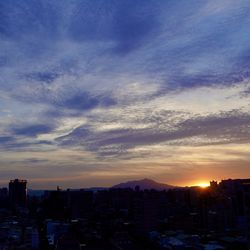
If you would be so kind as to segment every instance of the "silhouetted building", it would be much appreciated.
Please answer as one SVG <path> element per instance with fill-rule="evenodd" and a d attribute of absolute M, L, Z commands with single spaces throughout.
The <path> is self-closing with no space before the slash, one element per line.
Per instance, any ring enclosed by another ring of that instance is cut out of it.
<path fill-rule="evenodd" d="M 0 188 L 0 198 L 4 198 L 8 196 L 8 189 L 6 188 Z"/>
<path fill-rule="evenodd" d="M 8 189 L 6 188 L 0 188 L 0 208 L 8 208 L 9 201 L 8 198 Z"/>
<path fill-rule="evenodd" d="M 215 180 L 211 181 L 210 182 L 210 189 L 216 190 L 214 189 L 218 188 L 218 184 L 217 181 L 213 181 Z"/>
<path fill-rule="evenodd" d="M 67 205 L 68 201 L 67 203 L 68 198 L 67 195 L 67 191 L 60 190 L 58 187 L 57 190 L 53 191 L 46 191 L 45 194 L 46 200 L 45 198 L 44 205 L 44 210 L 48 218 L 59 220 L 69 218 L 69 208 Z"/>
<path fill-rule="evenodd" d="M 27 208 L 21 209 L 26 203 L 26 181 L 20 180 L 10 180 L 10 195 L 6 189 L 0 189 L 0 249 L 22 249 L 63 250 L 84 249 L 89 250 L 100 249 L 104 250 L 119 249 L 146 249 L 150 250 L 161 249 L 171 249 L 200 250 L 209 249 L 250 250 L 250 179 L 228 180 L 219 182 L 211 181 L 209 187 L 205 188 L 196 187 L 174 188 L 167 191 L 143 190 L 128 188 L 114 188 L 96 191 L 80 189 L 76 190 L 63 190 L 58 187 L 56 190 L 44 192 L 44 196 L 35 199 L 28 195 Z M 9 198 L 14 209 L 9 210 Z M 7 200 L 7 206 L 3 206 L 3 200 Z"/>
<path fill-rule="evenodd" d="M 134 210 L 135 228 L 137 233 L 142 234 L 146 234 L 151 231 L 156 230 L 159 224 L 160 214 L 160 201 L 159 192 L 143 192 L 136 197 L 134 201 Z"/>
<path fill-rule="evenodd" d="M 79 250 L 80 248 L 80 244 L 77 239 L 73 235 L 69 233 L 66 233 L 60 237 L 57 242 L 56 249 L 57 250 Z"/>
<path fill-rule="evenodd" d="M 25 180 L 14 179 L 16 180 L 11 180 L 9 183 L 9 194 L 10 204 L 12 208 L 17 206 L 22 207 L 26 207 L 27 201 L 27 181 Z"/>
<path fill-rule="evenodd" d="M 92 210 L 93 197 L 93 193 L 92 191 L 78 190 L 74 191 L 68 190 L 67 193 L 67 206 L 69 209 L 69 211 L 71 218 L 75 219 L 76 218 L 81 218 L 88 217 L 90 213 Z"/>

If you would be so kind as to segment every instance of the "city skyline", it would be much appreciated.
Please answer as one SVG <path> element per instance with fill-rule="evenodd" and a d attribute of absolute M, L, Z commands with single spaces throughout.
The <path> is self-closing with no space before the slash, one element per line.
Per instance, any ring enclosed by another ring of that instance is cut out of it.
<path fill-rule="evenodd" d="M 166 190 L 178 188 L 185 188 L 198 187 L 202 189 L 207 188 L 211 186 L 211 183 L 218 183 L 218 184 L 224 181 L 231 180 L 239 180 L 243 181 L 245 179 L 232 179 L 230 178 L 226 180 L 211 180 L 207 182 L 205 181 L 199 181 L 190 185 L 181 186 L 175 185 L 175 186 L 168 183 L 164 183 L 158 182 L 152 179 L 146 178 L 142 178 L 144 179 L 131 180 L 127 180 L 123 182 L 119 183 L 115 183 L 114 185 L 104 186 L 78 186 L 77 188 L 75 185 L 73 190 L 83 190 L 81 189 L 92 190 L 113 189 L 113 188 L 118 189 L 130 188 L 135 189 L 138 185 L 139 189 L 146 190 Z M 30 191 L 55 190 L 68 190 L 72 189 L 72 186 L 67 186 L 63 187 L 56 184 L 58 183 L 53 183 L 53 184 L 50 188 L 46 187 L 39 189 L 35 188 L 35 189 L 30 188 L 33 186 L 31 181 L 31 186 L 29 180 L 26 180 L 18 178 L 12 178 L 7 182 L 0 186 L 0 188 L 7 189 L 8 185 L 9 187 L 10 183 L 14 183 L 18 182 L 21 183 L 25 183 L 26 188 L 26 192 Z"/>
<path fill-rule="evenodd" d="M 4 186 L 11 178 L 29 179 L 30 189 L 54 188 L 56 183 L 64 188 L 100 186 L 109 186 L 129 180 L 148 178 L 171 185 L 188 186 L 207 183 L 211 180 L 249 178 L 250 162 L 250 84 L 249 80 L 250 48 L 249 15 L 250 3 L 246 0 L 194 1 L 153 1 L 131 0 L 124 1 L 102 0 L 91 1 L 21 0 L 9 0 L 0 2 L 0 186 Z"/>

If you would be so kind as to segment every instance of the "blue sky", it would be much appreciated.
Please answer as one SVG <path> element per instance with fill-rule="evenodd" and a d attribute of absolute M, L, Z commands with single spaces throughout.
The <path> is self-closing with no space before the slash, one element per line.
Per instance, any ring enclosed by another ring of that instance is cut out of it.
<path fill-rule="evenodd" d="M 216 0 L 212 1 L 204 0 L 167 0 L 161 1 L 139 0 L 93 0 L 89 1 L 71 0 L 66 1 L 52 0 L 9 0 L 0 2 L 0 172 L 2 184 L 15 177 L 27 178 L 32 188 L 53 187 L 55 183 L 67 187 L 109 185 L 129 179 L 148 177 L 171 184 L 191 184 L 201 180 L 245 177 L 250 169 L 250 86 L 249 80 L 250 48 L 250 3 L 246 0 Z"/>

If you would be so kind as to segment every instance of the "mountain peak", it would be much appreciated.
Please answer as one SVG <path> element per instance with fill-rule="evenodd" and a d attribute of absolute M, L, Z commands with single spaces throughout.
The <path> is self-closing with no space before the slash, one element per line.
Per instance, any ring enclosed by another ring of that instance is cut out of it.
<path fill-rule="evenodd" d="M 176 187 L 167 184 L 161 183 L 159 183 L 153 180 L 148 178 L 143 178 L 145 179 L 138 180 L 134 180 L 118 184 L 113 186 L 112 188 L 131 188 L 133 189 L 137 186 L 139 186 L 141 190 L 149 189 L 162 190 L 167 190 Z"/>

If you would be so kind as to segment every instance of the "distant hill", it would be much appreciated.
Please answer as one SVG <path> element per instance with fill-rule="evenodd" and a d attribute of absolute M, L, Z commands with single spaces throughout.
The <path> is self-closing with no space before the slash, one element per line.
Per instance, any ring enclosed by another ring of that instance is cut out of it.
<path fill-rule="evenodd" d="M 112 188 L 130 188 L 134 189 L 137 186 L 139 186 L 141 190 L 149 189 L 162 190 L 166 190 L 174 188 L 176 188 L 177 187 L 173 186 L 167 184 L 159 183 L 153 180 L 145 178 L 146 179 L 130 181 L 123 183 L 118 184 L 113 186 Z"/>
<path fill-rule="evenodd" d="M 45 190 L 38 190 L 28 189 L 28 195 L 31 197 L 35 196 L 39 197 L 44 195 Z"/>
<path fill-rule="evenodd" d="M 92 187 L 88 188 L 84 188 L 84 190 L 93 191 L 94 192 L 106 190 L 109 188 L 106 187 Z"/>

